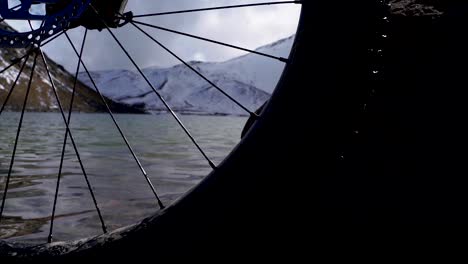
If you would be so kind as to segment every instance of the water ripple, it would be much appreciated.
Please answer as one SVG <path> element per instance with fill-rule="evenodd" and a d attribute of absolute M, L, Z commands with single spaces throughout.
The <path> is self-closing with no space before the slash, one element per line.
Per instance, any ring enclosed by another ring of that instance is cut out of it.
<path fill-rule="evenodd" d="M 26 113 L 5 209 L 6 220 L 0 224 L 0 238 L 16 241 L 24 241 L 42 243 L 46 240 L 63 142 L 64 126 L 60 115 L 53 113 Z M 105 220 L 110 229 L 133 223 L 156 212 L 158 208 L 151 191 L 120 136 L 108 116 L 101 114 L 74 114 L 71 124 L 72 131 L 91 183 L 94 189 Z M 177 124 L 167 115 L 117 115 L 116 117 L 165 203 L 169 203 L 175 200 L 201 180 L 211 171 L 210 167 Z M 68 240 L 101 233 L 100 225 L 84 178 L 71 144 L 68 144 L 64 165 L 57 209 L 59 216 L 56 221 L 54 237 L 59 240 Z M 238 141 L 242 127 L 247 119 L 240 117 L 182 116 L 184 122 L 216 164 L 221 162 Z M 4 113 L 0 118 L 0 190 L 3 190 L 11 156 L 19 115 L 14 113 Z"/>

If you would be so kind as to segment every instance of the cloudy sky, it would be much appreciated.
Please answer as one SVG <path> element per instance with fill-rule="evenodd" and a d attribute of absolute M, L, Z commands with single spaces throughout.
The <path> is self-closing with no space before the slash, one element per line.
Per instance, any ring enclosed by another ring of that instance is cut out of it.
<path fill-rule="evenodd" d="M 141 18 L 138 20 L 152 24 L 177 30 L 253 49 L 291 35 L 295 33 L 300 13 L 300 4 L 285 4 L 202 12 L 145 18 Z M 149 33 L 166 45 L 183 58 L 187 60 L 222 61 L 243 54 L 242 52 L 228 48 L 153 29 L 146 28 Z M 131 64 L 107 32 L 90 31 L 88 36 L 84 60 L 90 69 L 96 70 L 126 68 L 131 69 Z M 114 31 L 142 67 L 155 66 L 168 66 L 177 64 L 176 60 L 130 25 Z M 127 10 L 131 10 L 136 14 L 141 14 L 217 6 L 269 2 L 273 0 L 128 0 Z M 60 37 L 45 47 L 47 54 L 72 72 L 76 67 L 77 59 L 65 38 Z M 70 34 L 76 45 L 80 45 L 83 32 L 83 28 L 73 29 Z M 27 25 L 17 22 L 8 22 L 19 30 L 24 30 Z"/>

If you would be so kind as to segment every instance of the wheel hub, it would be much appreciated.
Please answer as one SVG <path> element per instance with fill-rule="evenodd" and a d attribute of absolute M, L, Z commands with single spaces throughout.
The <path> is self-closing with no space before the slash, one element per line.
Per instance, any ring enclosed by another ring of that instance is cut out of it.
<path fill-rule="evenodd" d="M 9 19 L 29 21 L 33 20 L 42 21 L 41 27 L 37 29 L 31 29 L 31 31 L 23 32 L 10 31 L 0 28 L 0 47 L 5 48 L 22 48 L 30 46 L 38 45 L 46 39 L 60 32 L 68 27 L 70 22 L 80 17 L 90 4 L 91 0 L 21 0 L 21 4 L 14 6 L 7 0 L 0 0 L 0 14 L 4 20 Z M 37 14 L 32 11 L 34 7 L 43 4 L 46 6 L 46 12 L 43 14 Z"/>
<path fill-rule="evenodd" d="M 115 28 L 121 26 L 121 18 L 117 14 L 123 13 L 128 0 L 120 0 L 109 2 L 94 0 L 21 0 L 20 4 L 16 6 L 7 0 L 0 0 L 0 14 L 2 19 L 5 20 L 42 21 L 40 28 L 25 32 L 10 31 L 0 27 L 0 48 L 23 48 L 33 46 L 39 46 L 41 42 L 67 29 L 80 26 L 83 26 L 89 29 L 96 29 L 101 30 L 107 27 Z M 45 10 L 42 15 L 33 11 L 41 5 L 45 5 Z"/>

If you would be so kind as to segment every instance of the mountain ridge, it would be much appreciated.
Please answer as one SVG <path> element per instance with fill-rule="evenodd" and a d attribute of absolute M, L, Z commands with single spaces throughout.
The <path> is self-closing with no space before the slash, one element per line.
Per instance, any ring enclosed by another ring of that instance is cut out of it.
<path fill-rule="evenodd" d="M 226 92 L 252 111 L 256 110 L 268 100 L 276 85 L 286 64 L 282 62 L 255 54 L 249 53 L 244 55 L 221 62 L 188 61 L 189 65 L 201 73 Z M 167 68 L 152 66 L 143 69 L 144 73 L 154 86 L 175 110 L 182 113 L 216 115 L 247 115 L 247 113 L 183 64 L 179 64 Z M 143 108 L 151 112 L 165 112 L 167 109 L 137 72 L 125 69 L 118 70 L 103 70 L 91 72 L 91 76 L 97 84 L 99 89 L 107 96 L 116 101 Z M 295 35 L 265 45 L 259 47 L 256 51 L 276 56 L 288 58 Z M 87 84 L 91 83 L 86 73 L 80 73 L 80 80 Z"/>

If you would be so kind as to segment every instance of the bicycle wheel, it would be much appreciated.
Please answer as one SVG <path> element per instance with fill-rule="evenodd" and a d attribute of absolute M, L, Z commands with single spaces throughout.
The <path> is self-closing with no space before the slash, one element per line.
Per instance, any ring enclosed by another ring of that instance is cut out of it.
<path fill-rule="evenodd" d="M 219 178 L 218 174 L 222 174 L 226 165 L 217 165 L 210 158 L 159 90 L 148 78 L 116 34 L 110 29 L 116 27 L 134 27 L 136 31 L 147 37 L 156 45 L 160 46 L 203 80 L 210 86 L 255 120 L 261 119 L 261 117 L 227 92 L 215 82 L 205 76 L 191 63 L 187 63 L 145 30 L 150 27 L 195 38 L 262 56 L 284 63 L 291 63 L 289 59 L 264 53 L 260 51 L 247 49 L 233 45 L 200 37 L 139 21 L 138 18 L 228 9 L 234 9 L 268 5 L 293 5 L 302 4 L 302 1 L 283 1 L 214 7 L 170 12 L 164 12 L 140 15 L 122 12 L 122 2 L 116 1 L 117 5 L 99 3 L 92 1 L 75 1 L 71 0 L 48 4 L 43 14 L 35 15 L 29 12 L 31 5 L 43 3 L 40 1 L 31 2 L 23 0 L 19 6 L 4 5 L 2 12 L 3 19 L 22 19 L 29 22 L 30 30 L 18 33 L 2 28 L 2 42 L 5 47 L 22 49 L 26 47 L 30 49 L 24 53 L 13 50 L 8 52 L 17 58 L 1 72 L 11 69 L 15 64 L 22 63 L 17 72 L 17 77 L 11 82 L 13 87 L 6 96 L 5 103 L 13 96 L 13 89 L 21 80 L 23 71 L 29 77 L 24 94 L 24 101 L 19 105 L 20 115 L 14 139 L 13 152 L 9 168 L 5 170 L 3 198 L 2 203 L 2 215 L 7 204 L 8 191 L 12 184 L 22 184 L 10 181 L 14 170 L 15 158 L 25 116 L 28 110 L 28 98 L 34 94 L 32 87 L 34 75 L 42 71 L 47 80 L 42 82 L 48 83 L 52 86 L 51 93 L 52 99 L 56 99 L 56 106 L 61 114 L 60 118 L 64 124 L 64 134 L 59 169 L 60 170 L 53 198 L 53 207 L 50 225 L 49 243 L 52 242 L 53 226 L 59 194 L 64 158 L 67 146 L 71 148 L 78 165 L 78 170 L 83 174 L 96 214 L 96 219 L 105 234 L 109 231 L 94 191 L 93 187 L 79 151 L 79 147 L 73 136 L 73 128 L 70 124 L 73 109 L 85 111 L 86 107 L 92 103 L 87 102 L 82 98 L 77 78 L 79 72 L 82 67 L 91 80 L 93 79 L 82 59 L 88 30 L 84 31 L 81 48 L 74 46 L 68 34 L 69 30 L 77 26 L 82 25 L 89 29 L 98 29 L 110 33 L 111 39 L 121 48 L 122 54 L 127 57 L 143 80 L 173 118 L 213 170 L 212 174 L 197 188 L 177 203 L 167 207 L 158 194 L 157 187 L 148 176 L 131 144 L 112 112 L 112 107 L 101 93 L 95 82 L 91 81 L 90 85 L 94 86 L 96 93 L 91 95 L 102 101 L 103 108 L 109 113 L 112 120 L 150 189 L 159 208 L 164 210 L 159 211 L 154 217 L 158 218 L 177 208 L 187 200 L 192 200 L 191 196 L 204 189 L 204 185 L 209 185 L 210 180 Z M 54 41 L 63 34 L 73 47 L 73 51 L 78 59 L 78 64 L 72 85 L 71 98 L 63 99 L 64 95 L 58 92 L 56 80 L 50 70 L 51 63 L 42 50 L 42 47 Z M 75 251 L 77 244 L 82 249 L 88 247 L 81 242 L 71 242 L 68 249 L 61 244 L 49 244 L 41 246 L 29 247 L 25 245 L 6 243 L 2 242 L 3 254 L 14 256 L 67 254 Z M 146 228 L 148 222 L 154 222 L 154 219 L 147 219 L 140 224 L 111 234 L 110 237 L 119 236 L 123 233 L 142 233 L 136 229 Z M 35 20 L 41 21 L 37 26 L 28 21 Z M 109 239 L 107 235 L 95 239 Z M 28 63 L 28 59 L 33 59 L 33 63 Z M 41 221 L 48 222 L 47 217 Z M 57 252 L 57 246 L 61 248 Z"/>

